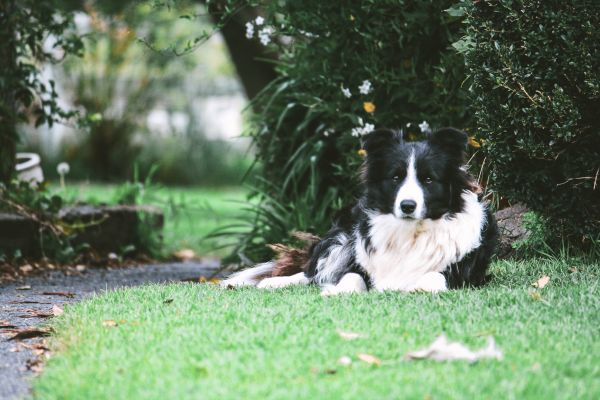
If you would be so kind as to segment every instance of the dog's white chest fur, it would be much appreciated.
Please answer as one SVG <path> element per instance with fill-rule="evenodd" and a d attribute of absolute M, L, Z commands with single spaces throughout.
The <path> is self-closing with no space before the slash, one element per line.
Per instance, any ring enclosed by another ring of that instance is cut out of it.
<path fill-rule="evenodd" d="M 465 202 L 464 211 L 451 217 L 443 217 L 437 220 L 413 220 L 401 219 L 389 214 L 373 214 L 370 218 L 371 229 L 370 236 L 372 249 L 368 254 L 361 238 L 356 241 L 356 251 L 357 261 L 369 274 L 376 290 L 396 290 L 409 291 L 414 290 L 420 278 L 431 272 L 442 272 L 451 264 L 461 260 L 464 256 L 480 245 L 482 227 L 485 222 L 485 213 L 483 205 L 478 202 L 476 194 L 465 191 L 462 196 Z"/>

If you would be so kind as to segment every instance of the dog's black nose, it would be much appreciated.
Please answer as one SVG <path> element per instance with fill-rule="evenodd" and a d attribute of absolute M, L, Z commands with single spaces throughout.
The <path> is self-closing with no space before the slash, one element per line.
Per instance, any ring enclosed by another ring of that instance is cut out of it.
<path fill-rule="evenodd" d="M 410 214 L 416 209 L 417 204 L 415 201 L 411 200 L 402 200 L 400 204 L 400 207 L 403 213 Z"/>

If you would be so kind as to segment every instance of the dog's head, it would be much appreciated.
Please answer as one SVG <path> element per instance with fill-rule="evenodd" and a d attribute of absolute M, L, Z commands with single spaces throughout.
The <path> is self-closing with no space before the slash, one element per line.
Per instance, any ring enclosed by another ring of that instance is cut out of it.
<path fill-rule="evenodd" d="M 426 140 L 415 142 L 406 142 L 401 132 L 386 130 L 378 130 L 364 137 L 363 146 L 367 153 L 365 174 L 366 194 L 366 206 L 382 213 L 388 213 L 404 219 L 437 219 L 448 213 L 460 212 L 463 206 L 461 195 L 464 190 L 469 188 L 469 175 L 460 168 L 464 162 L 465 152 L 468 138 L 465 132 L 452 128 L 442 128 L 428 135 Z"/>

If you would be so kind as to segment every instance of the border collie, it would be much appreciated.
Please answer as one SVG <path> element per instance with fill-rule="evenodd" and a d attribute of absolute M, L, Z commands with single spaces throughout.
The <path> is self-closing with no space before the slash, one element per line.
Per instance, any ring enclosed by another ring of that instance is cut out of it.
<path fill-rule="evenodd" d="M 466 133 L 452 128 L 442 128 L 428 135 L 425 141 L 405 142 L 402 132 L 379 130 L 365 136 L 363 142 L 366 158 L 363 177 L 364 193 L 350 213 L 337 221 L 326 235 L 310 247 L 307 261 L 297 273 L 280 275 L 276 260 L 234 274 L 223 282 L 224 286 L 254 285 L 260 288 L 277 288 L 297 284 L 319 284 L 323 289 L 323 295 L 363 292 L 369 289 L 384 290 L 439 292 L 452 288 L 483 285 L 488 279 L 487 271 L 495 246 L 498 232 L 495 220 L 485 205 L 478 198 L 475 181 L 463 168 L 467 139 Z"/>

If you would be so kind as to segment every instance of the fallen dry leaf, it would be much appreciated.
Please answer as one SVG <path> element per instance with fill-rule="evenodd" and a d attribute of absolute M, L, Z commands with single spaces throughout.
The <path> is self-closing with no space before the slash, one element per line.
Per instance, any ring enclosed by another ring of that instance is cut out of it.
<path fill-rule="evenodd" d="M 85 265 L 79 264 L 75 266 L 75 270 L 79 272 L 82 272 L 86 270 L 88 268 Z"/>
<path fill-rule="evenodd" d="M 16 290 L 31 290 L 31 286 L 29 285 L 26 285 L 18 287 L 17 286 Z"/>
<path fill-rule="evenodd" d="M 574 273 L 578 272 L 578 269 L 577 268 L 573 266 L 574 267 L 571 267 L 568 269 L 570 273 Z"/>
<path fill-rule="evenodd" d="M 23 265 L 18 268 L 20 269 L 22 273 L 28 273 L 32 271 L 33 271 L 33 267 L 31 265 L 27 264 Z"/>
<path fill-rule="evenodd" d="M 546 275 L 544 275 L 531 285 L 533 286 L 541 289 L 545 287 L 549 282 L 550 281 L 550 277 Z"/>
<path fill-rule="evenodd" d="M 337 332 L 339 336 L 343 339 L 348 340 L 353 340 L 366 337 L 365 336 L 365 335 L 358 333 L 351 332 L 338 330 Z"/>
<path fill-rule="evenodd" d="M 364 353 L 359 353 L 358 356 L 359 359 L 369 364 L 380 365 L 381 365 L 381 360 L 378 358 L 372 355 Z"/>
<path fill-rule="evenodd" d="M 12 329 L 17 328 L 15 325 L 6 320 L 0 320 L 0 329 Z"/>
<path fill-rule="evenodd" d="M 22 310 L 28 314 L 24 314 L 17 316 L 20 318 L 48 318 L 53 316 L 53 314 L 51 313 L 46 312 L 37 310 L 27 309 L 29 310 Z"/>
<path fill-rule="evenodd" d="M 187 261 L 192 259 L 196 257 L 196 253 L 191 249 L 181 249 L 173 253 L 173 256 L 178 259 L 182 261 Z"/>
<path fill-rule="evenodd" d="M 338 364 L 344 365 L 346 366 L 352 364 L 352 360 L 350 357 L 346 356 L 343 356 L 338 359 Z"/>
<path fill-rule="evenodd" d="M 118 325 L 116 321 L 112 320 L 104 320 L 102 323 L 103 326 L 110 327 L 116 327 Z"/>
<path fill-rule="evenodd" d="M 76 294 L 72 292 L 44 292 L 41 294 L 45 295 L 62 296 L 69 298 L 74 298 Z"/>
<path fill-rule="evenodd" d="M 32 371 L 33 373 L 38 374 L 42 372 L 43 366 L 43 361 L 38 358 L 39 359 L 34 359 L 26 361 L 26 366 L 28 370 Z"/>
<path fill-rule="evenodd" d="M 52 310 L 52 315 L 56 317 L 64 314 L 64 310 L 60 307 L 56 305 L 53 305 Z"/>
<path fill-rule="evenodd" d="M 14 336 L 11 337 L 7 340 L 22 340 L 39 337 L 49 336 L 51 332 L 51 328 L 27 328 L 20 330 L 16 331 Z"/>
<path fill-rule="evenodd" d="M 404 359 L 432 359 L 438 361 L 461 360 L 466 360 L 470 362 L 474 362 L 483 358 L 494 358 L 500 361 L 503 356 L 502 352 L 498 349 L 492 337 L 488 337 L 488 341 L 486 347 L 476 351 L 472 351 L 462 344 L 458 342 L 449 342 L 445 335 L 441 334 L 430 346 L 424 349 L 407 353 Z"/>
<path fill-rule="evenodd" d="M 200 276 L 198 280 L 201 283 L 205 283 L 218 284 L 220 281 L 220 279 L 216 278 L 208 278 L 204 276 Z"/>

